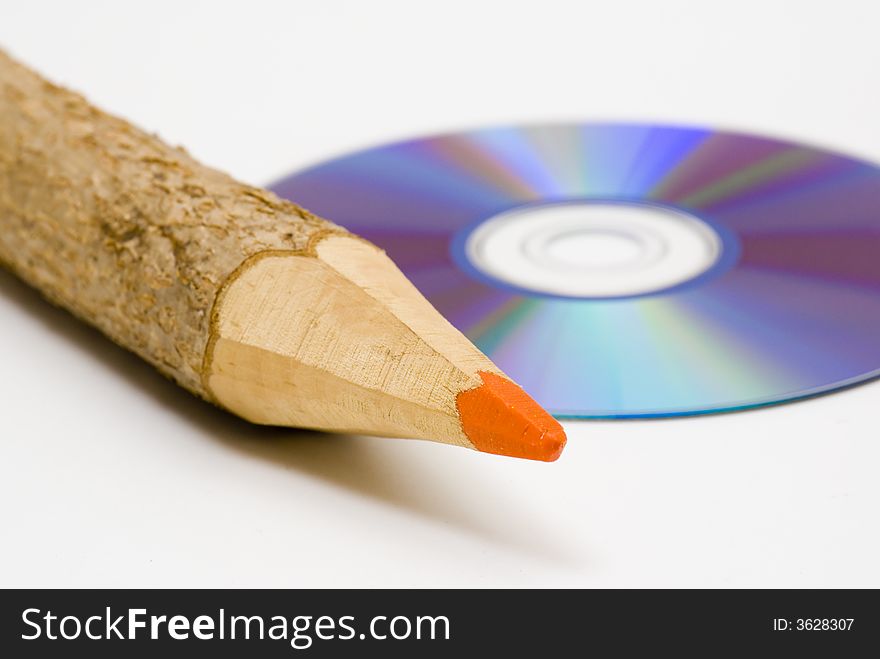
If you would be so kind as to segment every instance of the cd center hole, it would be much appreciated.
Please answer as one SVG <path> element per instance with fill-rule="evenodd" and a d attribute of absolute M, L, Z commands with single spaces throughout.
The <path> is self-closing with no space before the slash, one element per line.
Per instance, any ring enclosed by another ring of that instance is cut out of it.
<path fill-rule="evenodd" d="M 552 236 L 545 245 L 544 250 L 549 259 L 564 265 L 579 268 L 607 268 L 628 265 L 638 260 L 644 252 L 644 244 L 636 237 L 626 233 L 611 230 L 593 229 L 583 229 Z"/>

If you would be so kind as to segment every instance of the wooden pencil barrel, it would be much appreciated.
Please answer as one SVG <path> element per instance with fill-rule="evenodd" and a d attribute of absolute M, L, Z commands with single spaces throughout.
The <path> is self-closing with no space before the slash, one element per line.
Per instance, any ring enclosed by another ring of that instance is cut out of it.
<path fill-rule="evenodd" d="M 212 306 L 224 284 L 246 259 L 264 251 L 302 251 L 319 235 L 343 230 L 264 190 L 250 187 L 195 161 L 182 148 L 174 148 L 122 120 L 98 110 L 76 94 L 52 84 L 0 52 L 0 262 L 56 303 L 96 326 L 116 342 L 140 355 L 169 377 L 196 394 L 209 398 L 203 379 L 205 348 L 209 336 Z"/>
<path fill-rule="evenodd" d="M 123 121 L 99 111 L 78 95 L 50 83 L 0 52 L 0 262 L 57 304 L 79 316 L 189 390 L 253 422 L 345 432 L 428 439 L 487 452 L 550 461 L 557 459 L 566 440 L 562 427 L 434 309 L 380 249 L 264 190 L 242 184 Z"/>

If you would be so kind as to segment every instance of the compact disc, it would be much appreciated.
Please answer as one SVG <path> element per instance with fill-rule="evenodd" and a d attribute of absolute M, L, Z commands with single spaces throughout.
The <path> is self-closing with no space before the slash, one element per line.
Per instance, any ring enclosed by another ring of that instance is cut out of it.
<path fill-rule="evenodd" d="M 767 138 L 704 129 L 632 124 L 576 124 L 499 128 L 435 136 L 368 149 L 323 163 L 275 183 L 274 191 L 382 246 L 434 306 L 540 403 L 559 417 L 635 417 L 695 414 L 759 406 L 814 395 L 880 375 L 880 169 L 868 163 L 812 147 Z"/>

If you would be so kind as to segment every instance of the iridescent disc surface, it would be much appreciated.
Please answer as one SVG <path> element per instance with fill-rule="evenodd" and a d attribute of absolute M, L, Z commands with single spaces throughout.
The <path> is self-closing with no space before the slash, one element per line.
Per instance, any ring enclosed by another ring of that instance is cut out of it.
<path fill-rule="evenodd" d="M 382 246 L 410 279 L 445 316 L 539 402 L 559 417 L 634 417 L 694 414 L 757 406 L 814 395 L 880 375 L 880 168 L 862 161 L 802 145 L 741 134 L 657 125 L 584 124 L 501 128 L 437 136 L 370 149 L 333 160 L 276 182 L 274 191 Z M 722 257 L 729 262 L 684 285 L 644 295 L 610 299 L 555 297 L 495 284 L 462 265 L 461 236 L 486 219 L 518 207 L 580 200 L 649 203 L 694 214 L 727 236 Z"/>

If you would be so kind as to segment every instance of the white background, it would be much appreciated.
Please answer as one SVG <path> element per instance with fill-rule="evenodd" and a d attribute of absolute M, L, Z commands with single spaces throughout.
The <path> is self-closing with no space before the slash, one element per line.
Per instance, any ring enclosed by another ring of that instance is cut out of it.
<path fill-rule="evenodd" d="M 11 278 L 0 275 L 0 586 L 880 586 L 880 438 L 877 433 L 880 382 L 806 402 L 752 412 L 667 421 L 565 423 L 570 443 L 560 462 L 548 465 L 493 457 L 435 444 L 254 428 L 200 402 Z M 879 4 L 875 2 L 476 2 L 58 2 L 5 0 L 0 7 L 0 45 L 53 79 L 86 93 L 94 102 L 186 147 L 200 159 L 253 183 L 266 183 L 296 168 L 360 147 L 427 132 L 520 121 L 630 119 L 722 126 L 802 140 L 880 161 Z"/>

